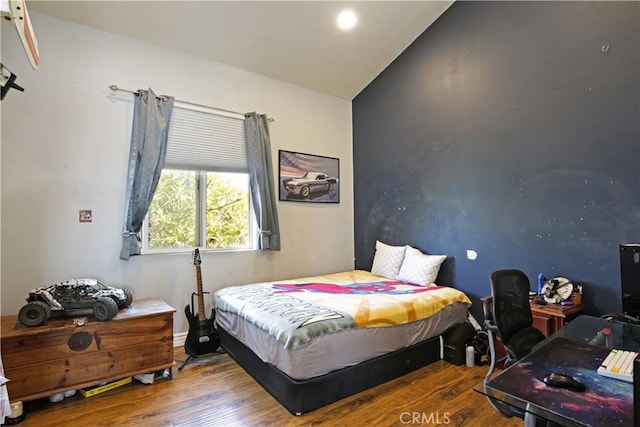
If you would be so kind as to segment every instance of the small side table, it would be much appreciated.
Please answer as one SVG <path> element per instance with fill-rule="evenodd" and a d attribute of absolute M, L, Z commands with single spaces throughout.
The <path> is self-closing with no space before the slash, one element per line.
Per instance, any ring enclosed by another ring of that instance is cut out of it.
<path fill-rule="evenodd" d="M 548 336 L 560 329 L 570 320 L 585 311 L 586 307 L 584 304 L 576 304 L 569 306 L 563 306 L 559 304 L 554 304 L 540 305 L 536 304 L 534 300 L 530 300 L 530 305 L 533 318 L 533 326 L 540 330 L 545 336 Z"/>

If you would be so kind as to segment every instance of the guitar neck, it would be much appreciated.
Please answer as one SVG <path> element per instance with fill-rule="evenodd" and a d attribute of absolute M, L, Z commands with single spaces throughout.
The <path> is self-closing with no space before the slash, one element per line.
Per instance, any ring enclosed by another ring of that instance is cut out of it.
<path fill-rule="evenodd" d="M 196 265 L 197 287 L 198 309 L 198 318 L 200 322 L 206 322 L 206 317 L 204 311 L 205 311 L 203 287 L 202 282 L 201 269 L 199 264 Z"/>

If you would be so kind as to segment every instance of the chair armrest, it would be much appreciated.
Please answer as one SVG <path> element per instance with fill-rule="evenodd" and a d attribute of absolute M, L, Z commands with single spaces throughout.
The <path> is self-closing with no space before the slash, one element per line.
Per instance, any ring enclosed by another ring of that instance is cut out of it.
<path fill-rule="evenodd" d="M 484 323 L 486 328 L 493 331 L 497 331 L 497 325 L 493 322 L 492 309 L 492 304 L 493 300 L 492 296 L 481 297 L 484 319 Z"/>

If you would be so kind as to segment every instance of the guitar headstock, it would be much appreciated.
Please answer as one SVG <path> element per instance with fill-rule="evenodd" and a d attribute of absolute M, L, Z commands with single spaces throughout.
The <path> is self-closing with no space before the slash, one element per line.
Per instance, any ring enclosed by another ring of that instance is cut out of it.
<path fill-rule="evenodd" d="M 197 266 L 201 264 L 201 260 L 199 250 L 199 248 L 196 248 L 194 252 L 194 255 L 193 264 Z"/>

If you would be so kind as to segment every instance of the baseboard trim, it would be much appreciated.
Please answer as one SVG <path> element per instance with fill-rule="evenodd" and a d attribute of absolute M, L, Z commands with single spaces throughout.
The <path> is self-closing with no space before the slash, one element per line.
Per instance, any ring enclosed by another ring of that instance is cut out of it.
<path fill-rule="evenodd" d="M 173 344 L 174 348 L 176 347 L 180 347 L 184 346 L 185 341 L 188 333 L 186 332 L 182 332 L 180 333 L 174 334 L 173 339 Z"/>

